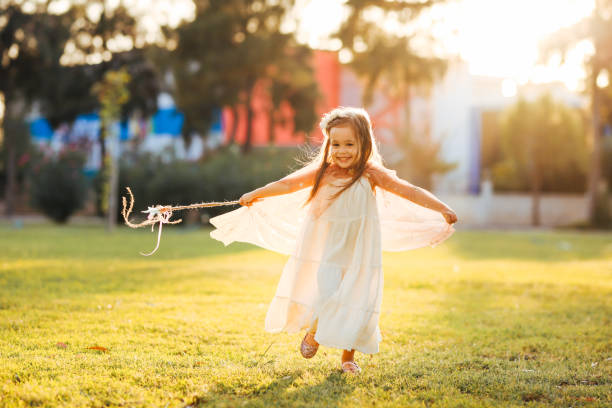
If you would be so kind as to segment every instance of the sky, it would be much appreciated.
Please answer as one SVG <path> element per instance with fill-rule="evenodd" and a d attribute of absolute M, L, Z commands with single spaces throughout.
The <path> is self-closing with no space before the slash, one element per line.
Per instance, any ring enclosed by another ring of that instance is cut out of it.
<path fill-rule="evenodd" d="M 584 85 L 585 74 L 582 61 L 594 49 L 589 41 L 578 44 L 576 48 L 567 54 L 565 63 L 560 66 L 560 56 L 553 57 L 547 65 L 538 64 L 538 43 L 548 35 L 564 27 L 570 26 L 591 14 L 594 7 L 594 0 L 449 0 L 446 4 L 436 5 L 418 21 L 418 26 L 430 31 L 437 40 L 436 54 L 461 57 L 467 64 L 471 74 L 505 78 L 514 83 L 562 81 L 571 90 L 580 90 Z M 340 44 L 326 40 L 329 34 L 338 28 L 339 23 L 346 14 L 342 0 L 297 0 L 302 9 L 297 27 L 298 39 L 314 48 L 338 49 Z M 392 31 L 401 32 L 408 30 L 391 21 L 381 22 Z M 371 17 L 380 20 L 378 16 Z"/>
<path fill-rule="evenodd" d="M 435 47 L 423 42 L 422 48 L 441 56 L 458 56 L 466 62 L 471 74 L 505 78 L 509 89 L 529 81 L 538 83 L 556 81 L 562 81 L 572 92 L 583 89 L 586 75 L 583 66 L 584 57 L 593 52 L 593 45 L 588 41 L 580 43 L 566 55 L 566 62 L 560 66 L 560 56 L 556 56 L 546 65 L 538 64 L 538 43 L 549 34 L 573 24 L 592 13 L 595 0 L 448 0 L 431 8 L 411 27 L 402 26 L 392 19 L 386 19 L 370 11 L 366 16 L 390 31 L 397 33 L 408 33 L 416 29 L 430 33 L 436 38 Z M 342 0 L 296 0 L 296 10 L 283 26 L 286 32 L 295 32 L 299 42 L 307 44 L 316 49 L 340 50 L 340 61 L 349 62 L 351 53 L 340 49 L 340 40 L 330 41 L 329 35 L 335 31 L 348 14 Z M 111 9 L 122 3 L 138 17 L 140 26 L 145 30 L 147 42 L 154 42 L 160 37 L 159 24 L 166 24 L 173 27 L 194 18 L 195 8 L 192 0 L 105 0 L 107 7 Z M 118 39 L 108 46 L 115 51 L 123 51 L 143 44 L 133 44 L 128 37 Z M 68 44 L 62 63 L 69 63 L 80 58 L 74 51 L 74 44 Z M 54 0 L 49 4 L 59 12 L 68 8 L 70 1 L 85 1 L 81 0 Z M 112 58 L 108 51 L 103 55 L 89 55 L 87 62 L 96 63 Z M 93 16 L 99 15 L 103 8 L 92 3 L 88 11 Z M 607 84 L 608 78 L 601 77 L 599 82 L 602 87 Z"/>

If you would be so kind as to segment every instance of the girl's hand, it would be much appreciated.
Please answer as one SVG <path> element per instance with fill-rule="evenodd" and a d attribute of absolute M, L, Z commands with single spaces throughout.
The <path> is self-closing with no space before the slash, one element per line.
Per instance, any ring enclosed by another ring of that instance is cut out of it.
<path fill-rule="evenodd" d="M 248 192 L 250 193 L 246 193 L 240 197 L 239 202 L 240 205 L 245 206 L 250 206 L 255 202 L 260 200 L 260 197 L 258 197 L 252 192 Z"/>
<path fill-rule="evenodd" d="M 455 223 L 457 220 L 457 216 L 453 210 L 449 209 L 445 210 L 440 213 L 443 215 L 449 225 L 450 224 Z"/>

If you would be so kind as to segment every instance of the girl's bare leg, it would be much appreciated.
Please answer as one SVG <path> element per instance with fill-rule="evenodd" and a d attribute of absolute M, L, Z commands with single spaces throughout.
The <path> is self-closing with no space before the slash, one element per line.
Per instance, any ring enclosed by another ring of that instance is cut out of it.
<path fill-rule="evenodd" d="M 306 337 L 305 341 L 310 345 L 314 346 L 319 345 L 314 338 L 317 328 L 318 323 L 318 319 L 313 322 L 312 326 L 307 331 L 313 335 Z M 355 349 L 349 350 L 351 351 L 343 350 L 342 359 L 342 363 L 349 361 L 354 361 Z"/>
<path fill-rule="evenodd" d="M 309 332 L 314 333 L 312 334 L 316 333 L 316 332 L 318 325 L 318 317 L 312 324 L 309 330 Z"/>
<path fill-rule="evenodd" d="M 354 355 L 355 351 L 353 348 L 351 351 L 343 350 L 342 359 L 342 363 L 349 361 L 354 361 Z"/>
<path fill-rule="evenodd" d="M 317 346 L 318 344 L 314 338 L 317 328 L 318 320 L 319 319 L 315 320 L 308 332 L 312 334 L 311 336 L 306 336 L 306 343 L 312 346 Z"/>

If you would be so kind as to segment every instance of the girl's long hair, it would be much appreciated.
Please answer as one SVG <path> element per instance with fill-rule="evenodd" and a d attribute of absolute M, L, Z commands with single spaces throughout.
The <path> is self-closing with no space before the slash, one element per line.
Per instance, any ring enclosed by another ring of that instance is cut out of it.
<path fill-rule="evenodd" d="M 358 156 L 356 162 L 352 167 L 354 171 L 352 179 L 330 198 L 332 200 L 336 198 L 358 180 L 363 174 L 368 161 L 372 160 L 382 165 L 382 159 L 374 136 L 370 119 L 368 114 L 363 108 L 343 107 L 338 107 L 323 116 L 319 125 L 322 131 L 324 138 L 322 145 L 320 149 L 314 158 L 310 159 L 304 167 L 318 166 L 314 184 L 307 200 L 304 205 L 312 200 L 320 187 L 321 181 L 326 170 L 332 163 L 332 159 L 329 153 L 330 149 L 330 132 L 333 127 L 350 125 L 353 129 L 358 145 Z"/>

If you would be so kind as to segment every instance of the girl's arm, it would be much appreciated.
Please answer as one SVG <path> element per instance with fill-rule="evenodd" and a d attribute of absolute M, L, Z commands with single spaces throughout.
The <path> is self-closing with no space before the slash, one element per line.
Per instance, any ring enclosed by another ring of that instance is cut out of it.
<path fill-rule="evenodd" d="M 248 206 L 262 198 L 290 193 L 313 185 L 318 166 L 310 166 L 301 169 L 290 174 L 279 180 L 269 183 L 264 186 L 247 193 L 242 196 L 239 201 L 241 205 L 245 205 Z"/>
<path fill-rule="evenodd" d="M 443 214 L 448 223 L 456 222 L 457 218 L 453 210 L 428 191 L 420 187 L 414 185 L 398 177 L 395 172 L 375 163 L 369 163 L 366 172 L 375 185 L 380 187 L 403 198 L 407 199 L 419 205 L 439 212 Z"/>

